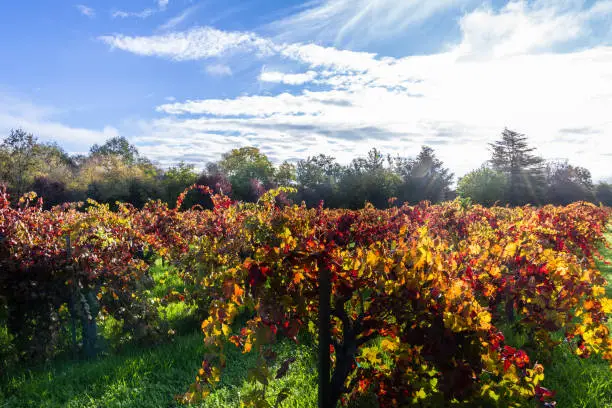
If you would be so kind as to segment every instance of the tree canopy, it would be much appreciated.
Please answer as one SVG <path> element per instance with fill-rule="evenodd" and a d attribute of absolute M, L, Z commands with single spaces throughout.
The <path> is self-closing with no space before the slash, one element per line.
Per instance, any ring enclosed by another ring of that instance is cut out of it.
<path fill-rule="evenodd" d="M 612 201 L 612 187 L 605 183 L 594 184 L 588 169 L 570 164 L 567 160 L 545 161 L 535 154 L 535 149 L 529 145 L 527 136 L 512 130 L 504 129 L 499 140 L 490 144 L 491 157 L 488 162 L 460 178 L 454 191 L 454 176 L 431 147 L 425 146 L 414 156 L 393 156 L 374 148 L 362 156 L 355 157 L 346 164 L 340 164 L 333 155 L 319 154 L 295 161 L 285 161 L 276 165 L 257 147 L 241 147 L 227 152 L 218 161 L 182 163 L 164 169 L 142 156 L 126 137 L 114 137 L 99 145 L 93 145 L 87 155 L 70 155 L 57 144 L 41 142 L 32 134 L 18 128 L 10 132 L 0 145 L 0 184 L 7 186 L 14 198 L 33 190 L 44 198 L 47 206 L 90 198 L 113 205 L 117 201 L 124 201 L 140 207 L 149 200 L 161 199 L 173 206 L 180 193 L 193 184 L 205 185 L 236 200 L 255 202 L 268 189 L 283 186 L 294 186 L 298 192 L 290 197 L 295 202 L 315 207 L 322 203 L 328 207 L 361 209 L 367 202 L 379 208 L 386 208 L 394 202 L 414 204 L 424 200 L 439 202 L 452 199 L 457 195 L 488 206 L 495 203 L 512 205 L 553 203 L 562 204 L 584 200 L 610 205 Z M 187 208 L 197 203 L 209 208 L 212 204 L 209 199 L 195 192 L 190 192 L 182 204 Z"/>
<path fill-rule="evenodd" d="M 131 145 L 125 137 L 118 136 L 108 140 L 102 145 L 95 144 L 90 148 L 90 156 L 106 156 L 113 155 L 121 157 L 125 161 L 129 163 L 134 163 L 138 158 L 139 154 L 135 146 Z"/>
<path fill-rule="evenodd" d="M 503 173 L 484 166 L 480 168 L 472 171 L 458 180 L 457 192 L 460 196 L 471 198 L 473 202 L 488 206 L 494 205 L 497 202 L 504 203 L 508 182 L 507 176 Z"/>
<path fill-rule="evenodd" d="M 243 147 L 238 149 L 234 149 L 224 155 L 218 164 L 220 169 L 226 174 L 232 185 L 232 190 L 236 198 L 243 200 L 251 201 L 257 198 L 259 184 L 267 185 L 273 180 L 274 172 L 274 167 L 272 163 L 265 154 L 261 153 L 259 149 L 255 147 Z"/>

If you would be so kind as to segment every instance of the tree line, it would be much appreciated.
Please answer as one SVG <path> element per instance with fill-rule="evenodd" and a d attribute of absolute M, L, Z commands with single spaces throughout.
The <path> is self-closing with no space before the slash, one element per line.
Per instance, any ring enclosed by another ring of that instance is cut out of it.
<path fill-rule="evenodd" d="M 43 197 L 47 207 L 71 201 L 83 201 L 89 198 L 113 205 L 117 201 L 128 202 L 139 208 L 150 199 L 159 199 L 173 204 L 181 192 L 194 183 L 208 186 L 237 200 L 255 201 L 268 189 L 281 186 L 292 186 L 298 189 L 293 201 L 315 206 L 323 202 L 326 207 L 361 208 L 368 202 L 379 208 L 387 208 L 393 201 L 415 203 L 425 200 L 439 202 L 453 199 L 458 196 L 484 205 L 565 204 L 576 201 L 587 201 L 612 205 L 612 185 L 604 182 L 594 184 L 588 169 L 572 165 L 567 161 L 546 161 L 536 154 L 525 135 L 505 128 L 499 139 L 490 145 L 491 158 L 480 167 L 459 178 L 454 189 L 454 175 L 437 156 L 431 147 L 423 146 L 415 157 L 406 157 L 386 155 L 374 148 L 364 157 L 354 158 L 348 165 L 342 165 L 332 156 L 321 154 L 292 163 L 287 161 L 275 166 L 269 158 L 256 147 L 244 147 L 231 150 L 217 161 L 206 163 L 204 171 L 198 171 L 194 165 L 181 163 L 164 170 L 145 157 L 124 137 L 115 137 L 100 145 L 93 145 L 87 155 L 70 155 L 56 143 L 42 143 L 31 133 L 18 129 L 11 131 L 0 146 L 0 182 L 15 198 L 31 190 Z M 192 192 L 187 198 L 185 205 L 209 205 L 207 199 Z"/>

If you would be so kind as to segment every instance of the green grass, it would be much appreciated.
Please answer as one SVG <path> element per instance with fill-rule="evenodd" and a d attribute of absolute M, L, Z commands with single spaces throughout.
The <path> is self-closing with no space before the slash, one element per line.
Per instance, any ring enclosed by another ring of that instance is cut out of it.
<path fill-rule="evenodd" d="M 194 379 L 203 354 L 202 335 L 198 332 L 177 337 L 173 343 L 147 348 L 128 347 L 120 353 L 89 361 L 56 361 L 38 368 L 15 371 L 0 383 L 0 408 L 11 407 L 118 407 L 176 407 L 173 396 L 185 392 Z M 574 356 L 564 347 L 553 352 L 553 363 L 546 366 L 544 386 L 557 391 L 558 407 L 582 407 L 587 408 L 612 407 L 612 375 L 606 362 L 598 358 L 583 360 Z M 316 354 L 307 341 L 296 346 L 293 342 L 284 341 L 275 346 L 280 361 L 289 356 L 295 356 L 297 360 L 283 380 L 274 382 L 270 394 L 286 386 L 291 390 L 291 395 L 282 406 L 286 408 L 308 408 L 316 406 L 317 391 Z M 255 366 L 255 353 L 245 355 L 230 345 L 227 368 L 224 372 L 220 386 L 201 406 L 219 408 L 239 407 L 241 398 L 254 388 L 247 378 L 248 368 Z M 160 268 L 155 277 L 156 281 L 162 279 L 165 287 L 155 294 L 161 295 L 170 285 L 179 284 L 173 274 Z M 612 297 L 612 267 L 601 263 L 599 267 L 609 281 L 607 295 Z M 603 254 L 608 260 L 612 260 L 612 250 L 603 248 Z M 606 236 L 612 244 L 612 230 Z"/>
<path fill-rule="evenodd" d="M 43 407 L 118 407 L 179 407 L 173 396 L 184 393 L 195 379 L 204 353 L 203 336 L 197 328 L 199 324 L 193 317 L 195 306 L 176 301 L 159 307 L 161 318 L 172 327 L 180 329 L 173 342 L 148 348 L 138 347 L 125 342 L 121 334 L 121 323 L 109 318 L 100 323 L 101 341 L 112 354 L 88 361 L 59 360 L 37 367 L 14 370 L 4 378 L 0 378 L 0 408 Z M 279 362 L 292 355 L 297 358 L 286 377 L 279 381 L 274 381 L 268 393 L 271 399 L 285 386 L 294 391 L 282 407 L 306 408 L 316 406 L 316 387 L 317 381 L 315 353 L 306 338 L 300 343 L 296 344 L 287 340 L 274 346 Z M 227 369 L 223 373 L 220 385 L 200 406 L 214 408 L 238 407 L 243 397 L 255 387 L 247 378 L 248 369 L 256 366 L 256 353 L 243 355 L 239 349 L 228 343 Z M 162 297 L 173 290 L 181 292 L 186 286 L 172 267 L 157 260 L 151 270 L 155 285 L 149 296 Z"/>
<path fill-rule="evenodd" d="M 129 349 L 120 354 L 91 361 L 75 362 L 55 362 L 49 366 L 13 373 L 0 392 L 0 407 L 122 407 L 173 407 L 178 405 L 173 401 L 173 396 L 185 392 L 194 379 L 203 353 L 202 336 L 199 332 L 177 338 L 174 343 L 147 349 Z M 288 375 L 283 380 L 275 382 L 273 390 L 279 391 L 283 385 L 297 391 L 282 406 L 300 408 L 316 406 L 316 364 L 309 346 L 293 344 L 287 341 L 276 346 L 280 359 L 292 356 L 298 357 Z M 227 368 L 224 372 L 220 386 L 201 407 L 239 407 L 241 398 L 254 387 L 247 379 L 247 370 L 255 365 L 255 353 L 244 355 L 236 347 L 230 346 Z"/>
<path fill-rule="evenodd" d="M 571 354 L 565 346 L 553 351 L 553 363 L 546 366 L 543 386 L 555 390 L 558 407 L 595 408 L 612 408 L 612 373 L 607 362 L 597 356 L 587 359 L 581 359 Z M 605 276 L 608 282 L 606 293 L 607 297 L 612 297 L 612 265 L 606 265 L 602 262 L 598 262 L 598 268 Z M 612 262 L 612 249 L 602 248 L 602 254 L 608 260 Z M 606 236 L 608 242 L 612 244 L 612 229 Z M 607 325 L 612 328 L 612 321 Z"/>

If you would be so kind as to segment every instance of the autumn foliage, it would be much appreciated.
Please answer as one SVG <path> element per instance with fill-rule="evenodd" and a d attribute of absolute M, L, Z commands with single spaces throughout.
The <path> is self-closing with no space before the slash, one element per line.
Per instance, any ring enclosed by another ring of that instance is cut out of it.
<path fill-rule="evenodd" d="M 139 294 L 148 275 L 147 253 L 155 253 L 173 263 L 199 290 L 186 295 L 206 301 L 207 316 L 202 325 L 207 353 L 193 385 L 180 399 L 186 403 L 205 399 L 221 379 L 229 346 L 259 354 L 258 364 L 252 368 L 251 377 L 265 394 L 268 383 L 290 371 L 292 359 L 277 362 L 271 345 L 283 337 L 298 341 L 300 333 L 317 336 L 319 273 L 329 270 L 331 287 L 332 367 L 330 404 L 355 400 L 366 394 L 375 394 L 381 407 L 418 406 L 519 406 L 533 399 L 552 407 L 555 393 L 542 387 L 545 365 L 551 363 L 551 349 L 568 346 L 581 359 L 596 354 L 612 362 L 612 341 L 606 322 L 612 310 L 612 300 L 604 298 L 605 281 L 594 265 L 611 210 L 582 202 L 563 207 L 484 208 L 455 201 L 438 205 L 392 206 L 388 209 L 333 210 L 286 204 L 276 196 L 291 193 L 290 189 L 265 193 L 256 204 L 235 203 L 223 195 L 212 195 L 214 209 L 180 209 L 183 193 L 175 210 L 160 202 L 150 202 L 141 211 L 125 205 L 115 212 L 93 202 L 86 208 L 70 204 L 44 212 L 31 196 L 16 208 L 9 205 L 6 196 L 0 196 L 1 265 L 0 290 L 14 304 L 25 305 L 32 296 L 45 301 L 43 310 L 14 307 L 25 316 L 37 315 L 45 328 L 12 326 L 32 343 L 53 331 L 53 318 L 43 319 L 69 302 L 71 284 L 95 292 L 103 313 L 147 316 Z M 506 341 L 509 331 L 524 333 L 529 341 L 520 349 Z M 260 392 L 250 397 L 253 406 L 271 406 Z M 71 254 L 66 254 L 65 234 L 73 236 Z M 278 406 L 291 390 L 283 390 L 274 399 Z"/>

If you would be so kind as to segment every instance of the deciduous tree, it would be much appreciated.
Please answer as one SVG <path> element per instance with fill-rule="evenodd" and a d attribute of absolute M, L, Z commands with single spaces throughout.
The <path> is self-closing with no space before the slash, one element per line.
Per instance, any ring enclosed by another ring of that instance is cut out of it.
<path fill-rule="evenodd" d="M 546 181 L 546 192 L 545 199 L 547 203 L 566 205 L 573 202 L 580 201 L 594 201 L 594 188 L 589 170 L 585 168 L 571 165 L 566 161 L 548 162 L 545 167 Z"/>
<path fill-rule="evenodd" d="M 228 153 L 224 154 L 222 159 L 218 164 L 220 169 L 226 174 L 230 181 L 232 186 L 232 191 L 234 198 L 247 201 L 253 201 L 257 199 L 256 193 L 253 190 L 253 179 L 267 186 L 273 181 L 274 171 L 273 165 L 266 155 L 260 152 L 259 148 L 253 147 L 242 147 L 244 148 L 234 149 Z"/>
<path fill-rule="evenodd" d="M 492 205 L 498 201 L 503 202 L 507 187 L 508 180 L 504 174 L 484 166 L 480 168 L 472 171 L 458 180 L 457 193 L 464 198 L 470 198 L 473 202 L 488 206 Z"/>

